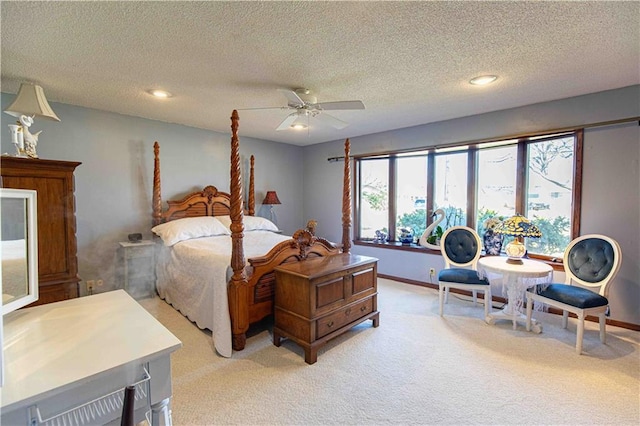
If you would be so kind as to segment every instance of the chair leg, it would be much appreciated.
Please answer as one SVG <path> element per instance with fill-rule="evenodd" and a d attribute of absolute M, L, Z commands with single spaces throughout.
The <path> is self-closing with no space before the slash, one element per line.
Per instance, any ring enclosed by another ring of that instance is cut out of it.
<path fill-rule="evenodd" d="M 440 316 L 443 316 L 443 312 L 444 296 L 444 287 L 441 283 L 439 286 L 439 312 Z"/>
<path fill-rule="evenodd" d="M 584 313 L 579 313 L 578 316 L 577 336 L 576 341 L 576 352 L 579 354 L 583 353 L 582 352 L 583 339 L 584 331 Z"/>
<path fill-rule="evenodd" d="M 445 288 L 445 294 L 444 303 L 447 304 L 448 304 L 449 292 L 449 288 L 447 285 Z"/>
<path fill-rule="evenodd" d="M 606 320 L 605 313 L 600 313 L 599 316 L 600 339 L 603 344 L 606 343 Z"/>
<path fill-rule="evenodd" d="M 477 304 L 477 292 L 476 290 L 472 290 L 473 303 L 475 307 Z"/>
<path fill-rule="evenodd" d="M 490 310 L 491 302 L 492 299 L 490 287 L 488 287 L 484 292 L 484 308 L 485 318 L 487 318 L 489 314 Z"/>
<path fill-rule="evenodd" d="M 568 311 L 563 311 L 562 326 L 565 330 L 567 328 L 568 324 Z"/>

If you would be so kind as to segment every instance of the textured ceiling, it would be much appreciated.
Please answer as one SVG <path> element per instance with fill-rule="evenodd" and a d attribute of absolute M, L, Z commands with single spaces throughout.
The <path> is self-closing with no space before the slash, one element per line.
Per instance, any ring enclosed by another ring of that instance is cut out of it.
<path fill-rule="evenodd" d="M 309 132 L 274 131 L 289 112 L 280 109 L 240 111 L 240 135 L 299 145 L 312 144 L 628 86 L 640 83 L 640 2 L 156 2 L 134 1 L 108 2 L 1 2 L 1 90 L 16 94 L 21 81 L 29 81 L 42 85 L 49 100 L 228 133 L 232 109 L 286 106 L 286 99 L 277 89 L 309 88 L 320 102 L 361 99 L 367 108 L 361 111 L 332 111 L 332 115 L 351 124 L 340 131 L 311 120 Z M 495 84 L 481 88 L 468 85 L 468 79 L 480 74 L 497 74 L 500 78 Z M 145 92 L 152 88 L 162 88 L 176 95 L 168 100 L 155 100 Z"/>

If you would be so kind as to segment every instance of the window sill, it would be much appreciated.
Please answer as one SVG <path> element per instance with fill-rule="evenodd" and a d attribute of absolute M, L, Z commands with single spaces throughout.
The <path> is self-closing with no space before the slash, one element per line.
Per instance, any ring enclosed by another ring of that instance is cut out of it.
<path fill-rule="evenodd" d="M 356 245 L 386 249 L 419 252 L 427 253 L 432 254 L 440 254 L 440 250 L 432 250 L 415 243 L 405 244 L 398 242 L 377 243 L 372 241 L 362 240 L 355 240 L 352 242 Z"/>
<path fill-rule="evenodd" d="M 440 251 L 427 248 L 414 243 L 408 244 L 403 244 L 399 242 L 376 243 L 376 242 L 364 240 L 354 240 L 352 244 L 360 246 L 373 247 L 383 249 L 398 250 L 441 255 Z M 551 259 L 544 258 L 537 255 L 532 255 L 528 258 L 545 263 L 551 266 L 554 271 L 559 271 L 563 272 L 564 268 L 562 260 L 557 258 Z M 482 254 L 483 258 L 486 255 Z"/>

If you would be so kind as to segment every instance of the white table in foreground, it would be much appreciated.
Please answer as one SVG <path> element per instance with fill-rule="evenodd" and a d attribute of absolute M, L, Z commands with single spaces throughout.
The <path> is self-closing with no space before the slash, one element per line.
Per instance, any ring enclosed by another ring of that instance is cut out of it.
<path fill-rule="evenodd" d="M 502 310 L 490 312 L 485 322 L 494 325 L 496 320 L 509 320 L 513 322 L 513 329 L 515 330 L 518 322 L 526 323 L 526 316 L 520 311 L 524 298 L 524 292 L 529 287 L 540 284 L 550 283 L 553 276 L 553 270 L 551 266 L 545 263 L 529 259 L 522 259 L 522 264 L 507 263 L 507 257 L 501 256 L 486 256 L 478 260 L 478 271 L 481 276 L 485 276 L 491 281 L 492 277 L 501 276 L 507 292 L 508 303 Z M 532 330 L 536 333 L 540 333 L 543 329 L 536 321 L 532 319 Z"/>
<path fill-rule="evenodd" d="M 170 354 L 182 346 L 179 340 L 122 289 L 90 296 L 18 310 L 4 317 L 4 352 L 5 383 L 0 389 L 1 423 L 5 425 L 82 425 L 105 424 L 120 419 L 124 388 L 132 383 L 136 385 L 135 416 L 136 423 L 142 421 L 150 409 L 152 425 L 171 424 L 170 401 L 172 392 Z"/>

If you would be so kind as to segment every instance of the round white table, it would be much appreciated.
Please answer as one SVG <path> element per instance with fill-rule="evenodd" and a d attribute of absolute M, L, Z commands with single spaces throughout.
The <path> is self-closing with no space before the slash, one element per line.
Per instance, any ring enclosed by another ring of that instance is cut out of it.
<path fill-rule="evenodd" d="M 526 289 L 535 285 L 550 283 L 553 277 L 553 268 L 545 263 L 529 259 L 522 259 L 522 264 L 507 263 L 507 257 L 501 256 L 486 256 L 479 259 L 478 264 L 478 272 L 481 277 L 487 277 L 490 282 L 501 277 L 507 294 L 507 304 L 502 310 L 490 312 L 485 321 L 493 325 L 498 320 L 512 320 L 514 331 L 519 321 L 526 323 L 526 317 L 521 311 Z M 543 330 L 541 326 L 532 319 L 532 330 L 538 334 Z"/>

